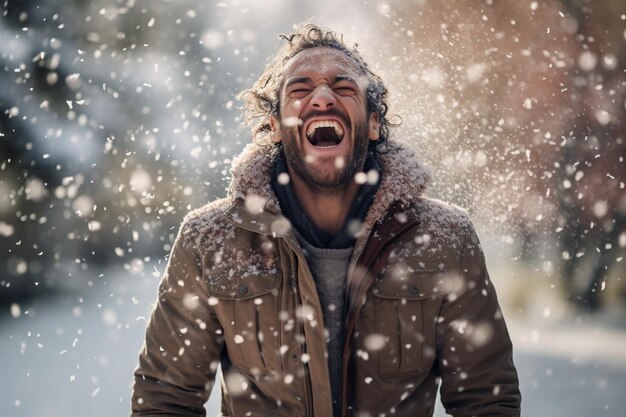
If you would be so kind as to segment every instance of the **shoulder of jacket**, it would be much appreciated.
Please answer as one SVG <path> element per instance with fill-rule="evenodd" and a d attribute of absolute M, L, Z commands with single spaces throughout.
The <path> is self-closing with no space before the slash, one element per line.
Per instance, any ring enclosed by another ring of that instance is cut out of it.
<path fill-rule="evenodd" d="M 440 229 L 444 228 L 451 231 L 455 231 L 465 233 L 473 228 L 472 222 L 469 214 L 467 210 L 457 205 L 437 199 L 423 196 L 420 196 L 412 201 L 412 207 L 414 214 L 426 228 L 436 228 Z"/>
<path fill-rule="evenodd" d="M 420 196 L 414 199 L 411 206 L 414 216 L 418 219 L 419 225 L 416 230 L 416 239 L 425 241 L 424 246 L 438 253 L 455 253 L 460 256 L 465 247 L 475 246 L 478 242 L 470 216 L 467 210 L 457 205 L 433 198 Z"/>
<path fill-rule="evenodd" d="M 180 230 L 180 237 L 184 244 L 194 246 L 198 249 L 208 250 L 213 246 L 218 246 L 221 241 L 228 235 L 233 232 L 235 226 L 225 218 L 224 214 L 233 203 L 231 198 L 224 198 L 212 202 L 191 211 L 184 218 Z"/>

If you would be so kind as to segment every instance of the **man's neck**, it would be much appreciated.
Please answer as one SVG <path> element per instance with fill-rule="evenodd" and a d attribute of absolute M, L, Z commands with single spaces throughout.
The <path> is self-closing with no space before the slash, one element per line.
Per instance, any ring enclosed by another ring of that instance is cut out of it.
<path fill-rule="evenodd" d="M 295 174 L 291 173 L 291 184 L 300 206 L 316 227 L 330 234 L 336 234 L 340 232 L 345 223 L 349 211 L 359 189 L 359 185 L 355 181 L 350 182 L 342 192 L 338 193 L 324 193 L 310 186 Z"/>

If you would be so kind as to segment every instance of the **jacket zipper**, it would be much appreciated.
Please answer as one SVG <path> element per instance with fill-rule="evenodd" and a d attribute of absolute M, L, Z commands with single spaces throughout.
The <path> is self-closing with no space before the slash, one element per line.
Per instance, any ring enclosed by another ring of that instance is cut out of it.
<path fill-rule="evenodd" d="M 302 361 L 302 355 L 300 359 L 302 363 L 304 371 L 305 394 L 306 410 L 305 417 L 313 417 L 312 392 L 312 384 L 308 362 Z M 307 352 L 307 348 L 305 336 L 304 320 L 298 317 L 300 332 L 303 341 L 302 345 L 302 351 L 303 357 Z M 303 303 L 297 281 L 296 281 L 294 286 L 296 291 L 296 298 L 301 306 L 303 306 Z M 294 277 L 298 274 L 294 273 Z"/>
<path fill-rule="evenodd" d="M 306 396 L 306 416 L 313 417 L 312 394 L 311 381 L 309 367 L 307 362 L 304 365 L 305 376 Z"/>
<path fill-rule="evenodd" d="M 350 417 L 349 404 L 348 404 L 350 392 L 348 384 L 347 372 L 344 372 L 343 378 L 343 408 L 342 417 Z M 347 332 L 344 346 L 343 363 L 344 371 L 348 371 L 350 357 L 349 353 L 351 349 L 352 335 L 353 328 L 350 330 L 346 329 Z M 385 244 L 379 249 L 378 254 L 368 268 L 369 272 L 382 266 L 382 257 L 388 244 Z"/>

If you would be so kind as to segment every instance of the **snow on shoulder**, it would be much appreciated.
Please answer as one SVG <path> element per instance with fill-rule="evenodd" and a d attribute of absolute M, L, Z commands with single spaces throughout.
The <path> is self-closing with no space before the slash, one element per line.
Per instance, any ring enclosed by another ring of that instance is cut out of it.
<path fill-rule="evenodd" d="M 182 224 L 180 233 L 184 244 L 191 246 L 204 251 L 213 251 L 220 247 L 227 238 L 234 236 L 234 225 L 224 220 L 223 215 L 232 203 L 230 199 L 225 198 L 217 200 L 197 209 L 191 211 L 185 216 Z"/>
<path fill-rule="evenodd" d="M 471 236 L 473 228 L 469 214 L 465 209 L 456 205 L 436 199 L 424 197 L 414 200 L 413 207 L 427 235 L 433 237 L 432 244 L 442 244 L 451 245 L 455 247 L 463 242 L 468 236 L 468 232 Z M 438 235 L 441 239 L 433 239 Z"/>

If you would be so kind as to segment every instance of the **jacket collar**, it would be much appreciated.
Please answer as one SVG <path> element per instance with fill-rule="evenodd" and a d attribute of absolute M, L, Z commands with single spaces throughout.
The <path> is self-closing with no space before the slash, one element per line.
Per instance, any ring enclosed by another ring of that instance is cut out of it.
<path fill-rule="evenodd" d="M 232 177 L 228 193 L 234 204 L 226 213 L 238 226 L 257 232 L 284 236 L 288 234 L 289 227 L 284 227 L 287 220 L 282 217 L 279 202 L 271 186 L 272 169 L 280 153 L 280 149 L 274 146 L 251 143 L 246 146 L 240 155 L 233 160 L 231 171 Z M 371 230 L 375 222 L 383 218 L 393 204 L 397 202 L 407 206 L 423 193 L 430 179 L 430 171 L 418 162 L 414 151 L 407 146 L 394 141 L 391 141 L 379 147 L 378 158 L 383 172 L 381 184 L 365 219 L 363 231 Z"/>

